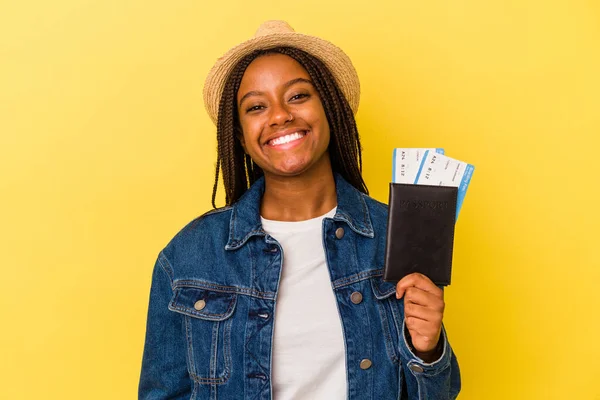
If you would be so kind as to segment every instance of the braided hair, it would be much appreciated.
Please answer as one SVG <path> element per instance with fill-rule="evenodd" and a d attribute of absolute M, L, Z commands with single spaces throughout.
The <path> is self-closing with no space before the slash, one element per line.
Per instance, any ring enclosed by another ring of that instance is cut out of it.
<path fill-rule="evenodd" d="M 337 85 L 333 76 L 323 62 L 302 50 L 290 47 L 279 47 L 266 50 L 257 50 L 241 59 L 234 68 L 226 81 L 219 105 L 217 127 L 217 159 L 212 198 L 212 207 L 217 208 L 215 202 L 220 172 L 222 172 L 225 189 L 225 201 L 227 206 L 236 202 L 252 184 L 263 175 L 262 169 L 252 161 L 249 155 L 245 153 L 238 137 L 242 135 L 238 114 L 236 98 L 244 72 L 252 61 L 262 55 L 277 53 L 286 55 L 294 59 L 306 69 L 320 97 L 331 132 L 329 147 L 329 154 L 333 171 L 341 174 L 343 178 L 360 191 L 368 195 L 368 190 L 362 176 L 362 160 L 360 140 L 353 113 L 349 104 Z"/>

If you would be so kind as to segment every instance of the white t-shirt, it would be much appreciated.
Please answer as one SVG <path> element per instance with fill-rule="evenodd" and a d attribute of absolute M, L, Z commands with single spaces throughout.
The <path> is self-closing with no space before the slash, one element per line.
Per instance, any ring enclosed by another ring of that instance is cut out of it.
<path fill-rule="evenodd" d="M 303 399 L 326 400 L 347 399 L 344 339 L 341 322 L 327 267 L 322 240 L 322 222 L 325 217 L 333 217 L 336 207 L 326 214 L 309 220 L 294 222 L 274 221 L 261 218 L 263 229 L 280 243 L 283 249 L 283 263 L 275 312 L 272 369 L 272 387 L 275 400 Z"/>

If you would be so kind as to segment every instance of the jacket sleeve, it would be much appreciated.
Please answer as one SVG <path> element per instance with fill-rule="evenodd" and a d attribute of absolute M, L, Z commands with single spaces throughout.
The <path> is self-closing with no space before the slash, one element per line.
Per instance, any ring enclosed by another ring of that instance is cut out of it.
<path fill-rule="evenodd" d="M 185 333 L 183 327 L 183 320 L 181 315 L 168 309 L 168 305 L 172 297 L 172 282 L 173 272 L 169 262 L 161 251 L 154 267 L 150 295 L 146 329 L 146 333 L 138 392 L 139 399 L 149 400 L 162 399 L 189 399 L 192 391 L 192 383 L 187 370 Z"/>
<path fill-rule="evenodd" d="M 404 377 L 405 389 L 408 399 L 415 399 L 424 400 L 428 399 L 443 400 L 455 399 L 459 394 L 461 387 L 461 383 L 460 372 L 457 360 L 448 341 L 446 332 L 443 324 L 440 339 L 443 345 L 443 352 L 439 359 L 431 363 L 426 363 L 413 353 L 409 344 L 410 336 L 403 322 L 402 330 L 403 332 L 403 340 L 400 340 L 400 353 L 403 359 L 401 363 L 402 373 Z"/>

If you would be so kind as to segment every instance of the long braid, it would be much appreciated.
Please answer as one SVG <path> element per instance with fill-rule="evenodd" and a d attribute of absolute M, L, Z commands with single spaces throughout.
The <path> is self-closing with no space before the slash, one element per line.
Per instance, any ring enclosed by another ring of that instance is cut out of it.
<path fill-rule="evenodd" d="M 217 129 L 218 152 L 215 182 L 213 189 L 212 204 L 216 209 L 216 191 L 217 187 L 219 166 L 221 166 L 225 190 L 225 200 L 227 205 L 232 204 L 249 187 L 246 175 L 244 164 L 245 155 L 241 144 L 235 134 L 239 129 L 239 125 L 235 97 L 245 70 L 252 60 L 242 60 L 234 69 L 226 83 L 219 106 Z"/>
<path fill-rule="evenodd" d="M 301 50 L 289 47 L 281 47 L 267 50 L 257 50 L 240 60 L 227 79 L 220 101 L 217 128 L 217 160 L 211 205 L 216 208 L 215 200 L 218 184 L 219 172 L 222 171 L 225 190 L 225 205 L 230 205 L 239 199 L 243 194 L 263 173 L 262 169 L 252 161 L 249 155 L 245 153 L 237 136 L 242 134 L 237 112 L 237 95 L 244 72 L 252 61 L 262 55 L 276 53 L 288 55 L 301 64 L 307 71 L 320 97 L 331 132 L 329 151 L 333 171 L 340 173 L 348 182 L 363 193 L 369 193 L 362 176 L 362 159 L 360 139 L 353 112 L 330 71 L 320 60 Z"/>

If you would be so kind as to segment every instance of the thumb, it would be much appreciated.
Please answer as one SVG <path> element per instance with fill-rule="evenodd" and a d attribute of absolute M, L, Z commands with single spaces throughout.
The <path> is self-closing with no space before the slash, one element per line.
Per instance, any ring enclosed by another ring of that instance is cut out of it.
<path fill-rule="evenodd" d="M 407 288 L 403 285 L 400 285 L 400 281 L 396 286 L 396 298 L 399 299 L 403 297 L 405 293 L 406 289 Z"/>

